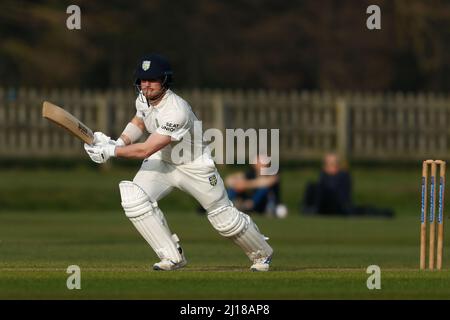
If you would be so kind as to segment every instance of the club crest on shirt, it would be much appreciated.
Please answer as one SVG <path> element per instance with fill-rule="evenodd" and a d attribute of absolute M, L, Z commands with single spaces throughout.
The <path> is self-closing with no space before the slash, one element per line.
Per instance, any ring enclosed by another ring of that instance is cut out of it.
<path fill-rule="evenodd" d="M 216 175 L 212 175 L 214 176 L 210 176 L 209 179 L 210 185 L 215 186 L 217 183 L 217 179 Z"/>
<path fill-rule="evenodd" d="M 145 72 L 146 71 L 150 68 L 151 62 L 152 61 L 146 60 L 142 62 L 142 68 Z"/>

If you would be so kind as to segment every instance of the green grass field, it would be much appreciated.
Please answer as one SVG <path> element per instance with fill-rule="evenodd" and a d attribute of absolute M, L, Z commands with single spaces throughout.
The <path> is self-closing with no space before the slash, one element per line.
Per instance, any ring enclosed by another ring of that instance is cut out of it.
<path fill-rule="evenodd" d="M 354 169 L 354 195 L 356 204 L 369 203 L 392 208 L 397 212 L 395 219 L 307 217 L 297 214 L 297 205 L 305 183 L 315 177 L 317 171 L 310 169 L 288 169 L 283 172 L 283 196 L 290 209 L 290 215 L 285 219 L 254 217 L 261 230 L 268 236 L 275 251 L 271 273 L 253 273 L 248 270 L 250 263 L 240 249 L 230 241 L 219 236 L 209 223 L 206 217 L 195 212 L 195 202 L 188 196 L 176 191 L 159 203 L 173 231 L 181 238 L 189 263 L 186 268 L 173 272 L 156 272 L 149 269 L 157 258 L 121 211 L 117 185 L 120 180 L 133 178 L 134 170 L 114 168 L 108 172 L 80 168 L 73 170 L 0 170 L 0 198 L 2 205 L 0 215 L 0 299 L 304 299 L 450 299 L 450 258 L 448 251 L 444 251 L 444 270 L 440 272 L 418 272 L 419 208 L 419 170 L 407 169 Z M 373 264 L 381 267 L 381 290 L 368 290 L 366 268 Z M 81 269 L 81 290 L 68 290 L 66 267 L 77 264 Z M 446 248 L 450 245 L 447 237 L 445 241 Z"/>

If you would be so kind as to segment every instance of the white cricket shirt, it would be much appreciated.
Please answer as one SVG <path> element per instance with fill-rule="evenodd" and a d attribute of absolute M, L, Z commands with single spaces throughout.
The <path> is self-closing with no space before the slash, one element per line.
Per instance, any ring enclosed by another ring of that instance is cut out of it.
<path fill-rule="evenodd" d="M 168 89 L 160 102 L 154 107 L 148 105 L 146 101 L 143 101 L 143 94 L 136 99 L 136 116 L 144 121 L 145 127 L 150 134 L 156 132 L 162 135 L 167 135 L 171 137 L 172 141 L 169 145 L 160 150 L 162 160 L 175 164 L 182 164 L 191 162 L 203 155 L 207 159 L 211 159 L 209 150 L 203 140 L 203 135 L 201 131 L 194 134 L 194 124 L 198 119 L 193 112 L 190 106 L 186 101 L 169 89 Z"/>

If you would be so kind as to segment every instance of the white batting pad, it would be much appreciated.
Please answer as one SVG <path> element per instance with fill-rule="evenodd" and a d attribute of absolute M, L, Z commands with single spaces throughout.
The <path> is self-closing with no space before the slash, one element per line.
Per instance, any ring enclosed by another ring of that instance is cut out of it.
<path fill-rule="evenodd" d="M 266 237 L 260 233 L 259 229 L 249 216 L 241 212 L 232 206 L 226 206 L 213 211 L 208 214 L 208 219 L 214 228 L 223 236 L 232 239 L 236 244 L 242 248 L 251 261 L 255 261 L 256 259 L 265 258 L 271 256 L 274 250 L 268 245 Z"/>
<path fill-rule="evenodd" d="M 160 220 L 162 225 L 166 226 L 168 229 L 168 224 L 163 213 L 159 207 L 156 201 L 151 203 L 153 210 Z M 176 236 L 175 234 L 172 236 Z M 176 241 L 179 242 L 179 240 Z"/>
<path fill-rule="evenodd" d="M 176 235 L 172 235 L 168 227 L 163 214 L 159 208 L 155 209 L 150 202 L 148 197 L 142 189 L 131 181 L 121 181 L 119 186 L 123 207 L 126 215 L 146 241 L 153 249 L 161 260 L 167 259 L 175 263 L 181 262 L 183 258 L 178 249 L 178 239 Z"/>

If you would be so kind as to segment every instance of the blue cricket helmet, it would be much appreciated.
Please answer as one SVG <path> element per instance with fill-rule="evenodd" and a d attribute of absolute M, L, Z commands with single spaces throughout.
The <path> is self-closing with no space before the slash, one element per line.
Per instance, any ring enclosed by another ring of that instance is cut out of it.
<path fill-rule="evenodd" d="M 169 88 L 172 82 L 172 78 L 173 72 L 169 62 L 164 56 L 157 54 L 154 53 L 143 56 L 139 61 L 135 74 L 135 85 L 140 87 L 140 80 L 160 80 L 164 88 Z"/>

